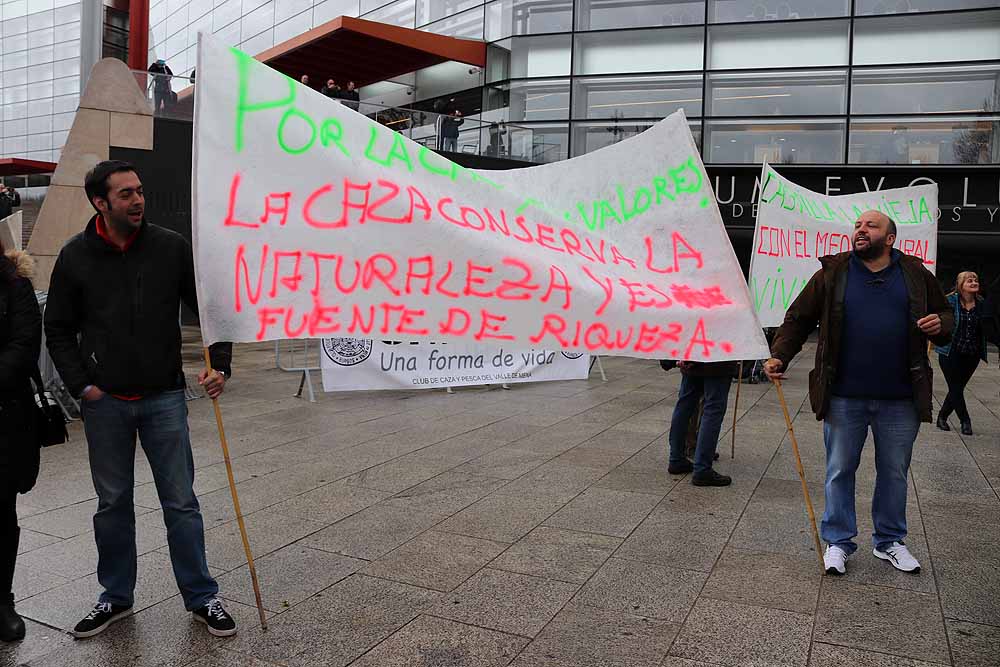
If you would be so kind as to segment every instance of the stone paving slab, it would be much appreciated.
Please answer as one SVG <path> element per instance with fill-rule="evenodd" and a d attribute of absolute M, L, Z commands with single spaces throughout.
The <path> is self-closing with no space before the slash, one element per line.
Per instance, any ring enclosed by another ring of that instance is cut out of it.
<path fill-rule="evenodd" d="M 204 512 L 209 565 L 241 627 L 235 639 L 214 639 L 183 610 L 170 567 L 162 515 L 143 454 L 137 455 L 135 474 L 139 569 L 135 614 L 93 640 L 74 641 L 65 633 L 89 608 L 99 590 L 91 515 L 96 504 L 80 424 L 71 425 L 71 443 L 45 450 L 36 491 L 18 499 L 23 530 L 15 586 L 18 608 L 28 619 L 28 639 L 0 647 L 0 667 L 135 666 L 218 667 L 410 666 L 431 667 L 674 667 L 739 666 L 868 667 L 997 666 L 1000 660 L 1000 370 L 981 366 L 967 390 L 975 436 L 923 426 L 914 451 L 908 507 L 909 545 L 924 566 L 919 576 L 900 573 L 870 555 L 870 491 L 874 482 L 873 449 L 869 441 L 858 474 L 859 547 L 844 578 L 820 575 L 789 441 L 775 392 L 769 384 L 742 385 L 735 459 L 729 458 L 733 395 L 720 439 L 719 471 L 735 477 L 731 488 L 700 488 L 666 470 L 666 433 L 680 377 L 650 361 L 607 357 L 608 382 L 589 380 L 439 391 L 318 394 L 315 405 L 294 397 L 300 377 L 275 369 L 272 346 L 236 346 L 235 375 L 222 401 L 237 482 L 263 589 L 270 629 L 261 632 L 209 401 L 189 401 L 197 489 Z M 824 505 L 822 427 L 808 410 L 806 379 L 813 347 L 806 346 L 784 385 L 817 515 Z M 200 347 L 193 336 L 184 349 L 192 376 L 200 365 Z M 934 397 L 939 404 L 946 390 L 938 380 Z"/>

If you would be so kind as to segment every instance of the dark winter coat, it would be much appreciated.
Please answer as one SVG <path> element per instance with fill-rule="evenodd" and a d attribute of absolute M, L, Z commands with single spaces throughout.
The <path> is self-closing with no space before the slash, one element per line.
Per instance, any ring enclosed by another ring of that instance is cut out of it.
<path fill-rule="evenodd" d="M 70 239 L 60 252 L 51 276 L 44 321 L 48 350 L 63 381 L 73 396 L 79 396 L 91 384 L 110 394 L 148 395 L 184 387 L 179 316 L 181 301 L 197 312 L 197 304 L 192 251 L 186 240 L 179 234 L 144 221 L 131 244 L 124 252 L 103 239 L 97 232 L 95 214 L 84 231 Z M 210 348 L 213 368 L 230 374 L 231 344 L 219 343 Z"/>
<path fill-rule="evenodd" d="M 849 251 L 820 258 L 821 268 L 812 277 L 786 313 L 785 319 L 772 342 L 772 356 L 782 361 L 786 369 L 818 324 L 819 335 L 814 368 L 809 374 L 809 393 L 811 406 L 818 420 L 822 420 L 828 411 L 832 388 L 837 373 L 849 260 L 853 252 Z M 944 345 L 950 341 L 954 323 L 954 312 L 936 278 L 925 268 L 919 258 L 903 255 L 899 261 L 907 290 L 910 309 L 909 343 L 907 352 L 914 400 L 922 421 L 932 422 L 932 374 L 927 352 L 927 338 L 936 345 Z M 916 325 L 916 321 L 927 315 L 937 313 L 943 325 L 940 334 L 932 337 L 925 336 Z M 872 331 L 873 340 L 877 340 L 878 332 Z"/>
<path fill-rule="evenodd" d="M 739 362 L 731 361 L 725 361 L 721 362 L 691 362 L 678 364 L 682 374 L 691 377 L 735 377 L 739 366 Z"/>
<path fill-rule="evenodd" d="M 457 117 L 450 115 L 442 117 L 441 128 L 442 136 L 446 138 L 459 138 L 459 126 L 464 123 L 464 119 L 461 117 Z"/>
<path fill-rule="evenodd" d="M 160 91 L 165 91 L 170 89 L 170 77 L 174 75 L 170 68 L 166 64 L 161 65 L 157 63 L 154 63 L 148 67 L 148 71 L 153 74 L 158 76 L 154 76 L 154 89 Z"/>
<path fill-rule="evenodd" d="M 12 252 L 6 257 L 0 257 L 0 485 L 25 493 L 33 487 L 38 474 L 39 450 L 35 434 L 32 387 L 30 377 L 38 362 L 41 344 L 42 318 L 30 279 L 34 264 L 26 253 Z"/>

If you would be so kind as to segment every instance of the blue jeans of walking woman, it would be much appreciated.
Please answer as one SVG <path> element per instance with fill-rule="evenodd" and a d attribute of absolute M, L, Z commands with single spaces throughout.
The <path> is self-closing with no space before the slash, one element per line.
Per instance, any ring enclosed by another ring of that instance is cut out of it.
<path fill-rule="evenodd" d="M 711 469 L 723 420 L 727 409 L 728 397 L 732 380 L 729 375 L 718 377 L 709 376 L 705 377 L 682 375 L 678 398 L 673 412 L 669 434 L 669 462 L 674 465 L 681 464 L 686 460 L 685 451 L 685 440 L 689 421 L 698 407 L 699 399 L 704 396 L 703 415 L 697 438 L 693 467 L 695 473 L 706 472 Z"/>
<path fill-rule="evenodd" d="M 205 551 L 204 528 L 199 504 L 193 490 L 194 471 L 184 390 L 165 392 L 136 400 L 123 400 L 107 395 L 95 401 L 85 401 L 82 406 L 92 476 L 99 503 L 93 522 L 98 553 L 98 581 L 104 589 L 99 601 L 131 607 L 136 582 L 137 552 L 133 495 L 135 446 L 137 436 L 149 462 L 162 508 L 173 571 L 187 610 L 199 609 L 217 595 L 218 587 L 208 570 Z"/>
<path fill-rule="evenodd" d="M 882 551 L 894 542 L 904 542 L 907 533 L 906 512 L 908 484 L 907 479 L 913 446 L 921 423 L 913 400 L 875 400 L 856 398 L 832 397 L 824 425 L 826 456 L 825 509 L 821 526 L 822 539 L 829 544 L 838 546 L 849 554 L 856 550 L 857 522 L 855 508 L 855 477 L 869 429 L 874 436 L 876 479 L 872 504 L 873 533 L 872 538 L 874 547 Z"/>

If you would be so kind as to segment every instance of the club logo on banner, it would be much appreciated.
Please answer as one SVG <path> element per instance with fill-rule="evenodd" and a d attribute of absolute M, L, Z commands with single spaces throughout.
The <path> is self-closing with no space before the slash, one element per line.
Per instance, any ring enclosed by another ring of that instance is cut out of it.
<path fill-rule="evenodd" d="M 894 247 L 904 253 L 919 257 L 931 272 L 936 272 L 937 246 L 938 186 L 933 184 L 845 195 L 828 196 L 797 186 L 764 162 L 760 183 L 760 191 L 749 277 L 749 284 L 756 311 L 763 327 L 780 326 L 787 310 L 820 266 L 819 257 L 852 250 L 855 220 L 866 210 L 878 210 L 895 221 L 898 234 Z"/>
<path fill-rule="evenodd" d="M 322 345 L 326 358 L 336 365 L 343 367 L 350 367 L 364 362 L 371 356 L 373 341 L 365 339 L 347 338 L 324 339 Z"/>
<path fill-rule="evenodd" d="M 767 347 L 684 113 L 676 113 L 638 136 L 588 155 L 554 164 L 502 172 L 467 171 L 401 134 L 327 98 L 206 34 L 200 35 L 194 135 L 193 235 L 204 341 L 246 342 L 296 338 L 428 341 L 492 348 L 712 361 L 764 357 Z M 346 361 L 362 354 L 354 343 L 328 351 Z"/>
<path fill-rule="evenodd" d="M 489 349 L 460 342 L 446 344 L 418 342 L 400 345 L 398 341 L 360 341 L 356 339 L 324 339 L 323 344 L 324 354 L 321 360 L 323 383 L 325 391 L 381 390 L 386 389 L 426 389 L 461 386 L 585 379 L 589 376 L 590 357 L 581 353 L 560 353 L 539 350 Z"/>

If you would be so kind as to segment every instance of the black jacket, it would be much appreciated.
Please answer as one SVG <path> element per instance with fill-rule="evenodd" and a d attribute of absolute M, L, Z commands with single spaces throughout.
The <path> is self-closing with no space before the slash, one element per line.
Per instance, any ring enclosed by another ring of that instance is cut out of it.
<path fill-rule="evenodd" d="M 154 77 L 154 89 L 161 91 L 170 90 L 170 77 L 174 76 L 168 65 L 161 65 L 157 63 L 153 63 L 148 69 L 149 72 L 155 75 L 160 75 Z"/>
<path fill-rule="evenodd" d="M 464 123 L 464 118 L 447 115 L 442 118 L 441 127 L 442 136 L 446 138 L 459 138 L 459 126 Z"/>
<path fill-rule="evenodd" d="M 30 377 L 38 362 L 41 343 L 41 315 L 30 278 L 32 262 L 25 253 L 16 252 L 0 258 L 0 485 L 25 493 L 32 488 L 37 477 L 39 455 L 31 406 L 33 399 Z"/>
<path fill-rule="evenodd" d="M 357 111 L 360 105 L 360 95 L 357 89 L 352 90 L 348 89 L 341 90 L 341 97 L 344 101 L 345 106 Z"/>
<path fill-rule="evenodd" d="M 721 362 L 693 362 L 689 365 L 681 366 L 681 374 L 692 377 L 728 377 L 732 378 L 736 376 L 740 362 L 730 361 L 723 361 Z"/>
<path fill-rule="evenodd" d="M 44 322 L 48 349 L 62 380 L 73 395 L 78 396 L 91 384 L 113 394 L 146 395 L 184 387 L 179 314 L 181 301 L 197 312 L 195 280 L 191 247 L 181 235 L 144 221 L 131 245 L 123 252 L 103 239 L 97 232 L 95 214 L 83 232 L 70 239 L 60 252 L 51 277 Z M 228 375 L 231 370 L 231 343 L 219 343 L 211 347 L 212 366 Z"/>

